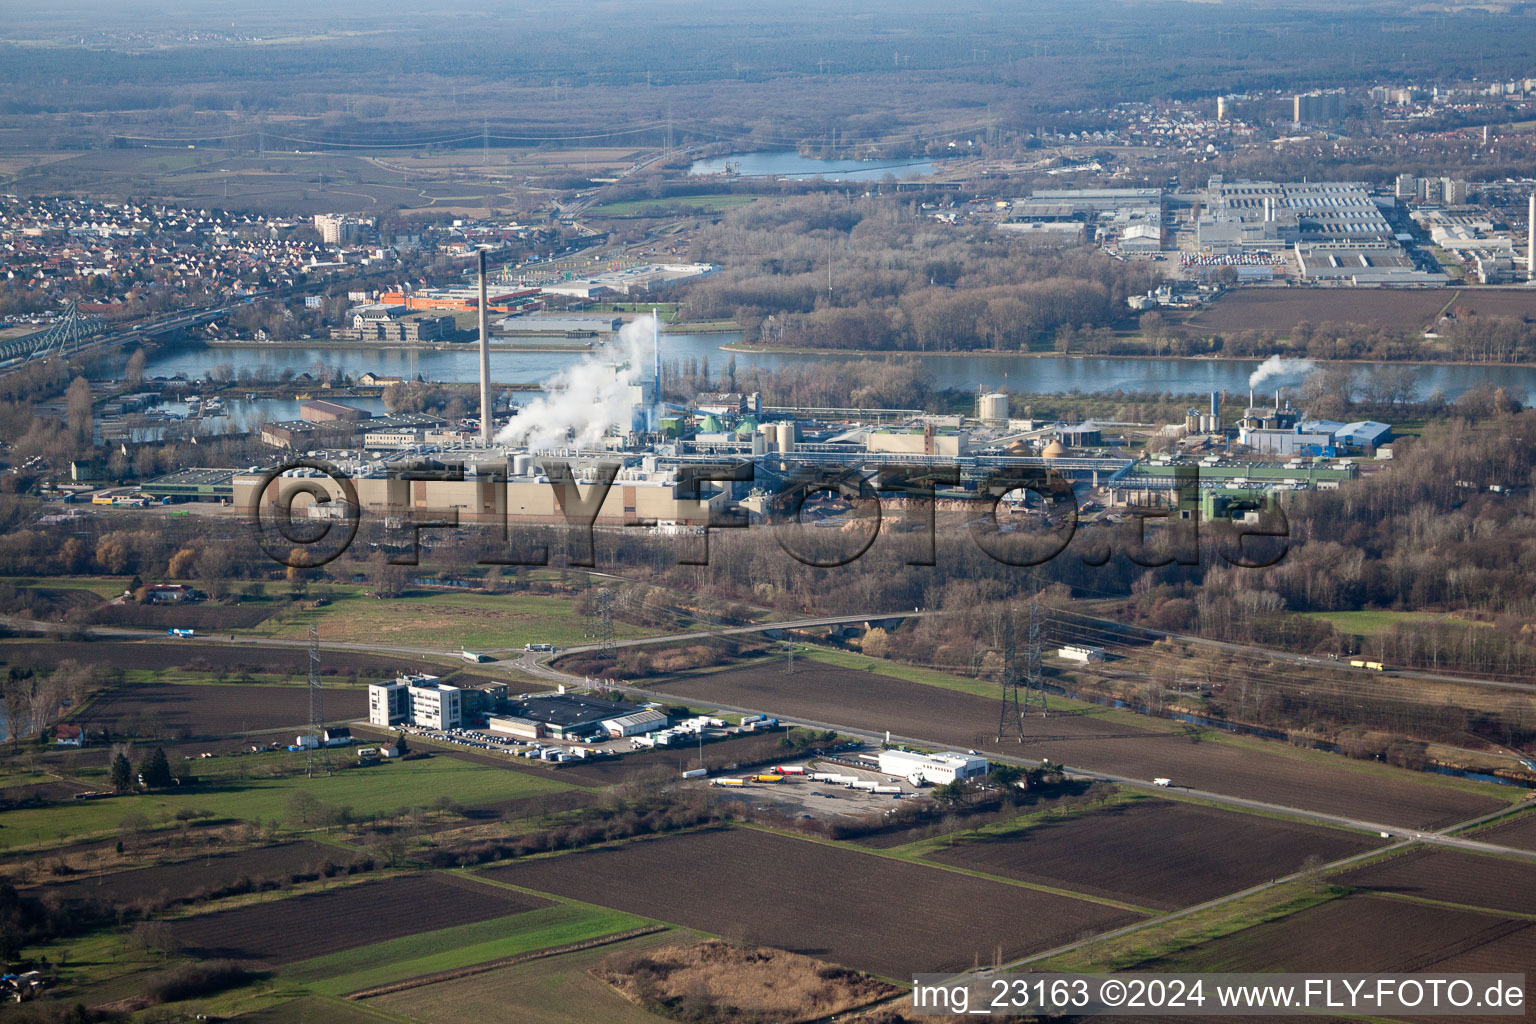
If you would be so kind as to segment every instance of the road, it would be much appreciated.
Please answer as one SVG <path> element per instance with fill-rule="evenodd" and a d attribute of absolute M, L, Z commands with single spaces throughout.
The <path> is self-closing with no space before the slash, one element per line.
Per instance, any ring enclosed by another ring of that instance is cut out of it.
<path fill-rule="evenodd" d="M 616 649 L 731 636 L 929 616 L 937 612 L 914 612 L 815 617 L 736 626 L 703 629 L 687 632 L 615 641 L 610 645 Z M 82 627 L 0 615 L 0 625 L 24 633 L 70 634 L 79 633 L 98 639 L 149 640 L 169 641 L 178 639 L 161 630 L 106 626 Z M 322 650 L 459 658 L 462 651 L 404 645 L 322 640 L 319 645 Z M 246 636 L 216 632 L 207 632 L 178 641 L 190 644 L 213 643 L 224 646 L 308 648 L 308 640 Z M 554 655 L 549 652 L 517 652 L 521 657 L 501 660 L 488 664 L 525 671 L 530 674 L 567 683 L 581 680 L 545 667 L 540 671 L 535 667 Z M 563 655 L 601 649 L 601 643 L 561 648 L 557 653 Z M 516 649 L 492 648 L 483 653 L 512 653 Z"/>

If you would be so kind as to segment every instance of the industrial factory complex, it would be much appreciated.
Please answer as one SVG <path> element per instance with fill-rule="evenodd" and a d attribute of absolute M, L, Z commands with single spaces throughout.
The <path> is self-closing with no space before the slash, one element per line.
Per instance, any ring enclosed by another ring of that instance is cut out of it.
<path fill-rule="evenodd" d="M 1238 404 L 1212 393 L 1208 405 L 1171 424 L 1048 421 L 1012 416 L 1004 392 L 978 395 L 975 416 L 935 415 L 913 410 L 854 411 L 765 407 L 757 395 L 700 395 L 691 407 L 656 401 L 654 380 L 624 385 L 632 400 L 602 429 L 600 443 L 533 448 L 424 422 L 395 423 L 340 417 L 324 425 L 350 430 L 351 446 L 298 450 L 335 468 L 334 477 L 312 467 L 229 470 L 227 491 L 202 481 L 194 494 L 173 479 L 161 488 L 167 497 L 226 497 L 242 509 L 293 504 L 298 515 L 331 516 L 362 514 L 445 518 L 463 524 L 591 522 L 595 526 L 694 531 L 736 518 L 814 517 L 802 506 L 805 481 L 852 471 L 881 493 L 896 475 L 945 469 L 932 493 L 943 504 L 997 497 L 996 480 L 1015 478 L 1017 490 L 998 508 L 1024 516 L 1058 498 L 1063 483 L 1071 487 L 1082 507 L 1099 504 L 1108 511 L 1187 506 L 1196 500 L 1205 518 L 1223 518 L 1284 491 L 1333 488 L 1391 454 L 1391 425 L 1372 421 L 1345 423 L 1310 417 L 1279 392 L 1261 402 L 1254 393 Z"/>

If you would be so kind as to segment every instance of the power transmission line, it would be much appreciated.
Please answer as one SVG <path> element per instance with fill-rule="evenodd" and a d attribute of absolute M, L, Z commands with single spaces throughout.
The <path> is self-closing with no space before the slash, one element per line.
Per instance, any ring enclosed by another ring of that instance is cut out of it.
<path fill-rule="evenodd" d="M 1003 635 L 1003 662 L 1002 695 L 997 739 L 1000 743 L 1006 735 L 1017 734 L 1018 742 L 1023 743 L 1024 737 L 1023 715 L 1019 703 L 1017 666 L 1011 610 L 1004 610 L 1002 623 Z"/>
<path fill-rule="evenodd" d="M 313 778 L 318 770 L 330 775 L 329 755 L 324 745 L 324 717 L 320 670 L 320 653 L 317 623 L 312 622 L 309 627 L 309 686 L 310 742 L 306 744 L 306 774 Z M 317 749 L 319 753 L 317 766 Z"/>

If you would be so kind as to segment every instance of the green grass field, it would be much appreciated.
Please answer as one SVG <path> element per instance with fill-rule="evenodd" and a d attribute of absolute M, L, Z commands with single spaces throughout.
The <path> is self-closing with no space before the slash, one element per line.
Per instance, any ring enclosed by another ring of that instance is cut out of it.
<path fill-rule="evenodd" d="M 641 927 L 651 922 L 621 912 L 569 904 L 562 904 L 505 917 L 408 936 L 292 964 L 282 970 L 282 979 L 301 984 L 320 994 L 338 995 L 434 973 L 460 968 L 543 949 L 581 942 Z"/>
<path fill-rule="evenodd" d="M 998 692 L 997 684 L 990 681 L 954 675 L 939 671 L 832 649 L 812 647 L 805 651 L 805 656 L 811 660 L 847 669 L 870 671 L 906 681 L 943 688 L 994 699 Z M 1047 708 L 1106 717 L 1129 716 L 1125 720 L 1145 729 L 1158 730 L 1160 721 L 1143 716 L 1053 694 L 1046 694 Z"/>
<path fill-rule="evenodd" d="M 395 1015 L 383 1014 L 358 1003 L 339 999 L 309 996 L 298 999 L 289 1000 L 241 1015 L 237 1018 L 243 1024 L 382 1024 L 386 1022 L 398 1022 L 404 1019 Z"/>
<path fill-rule="evenodd" d="M 1368 636 L 1390 631 L 1397 623 L 1431 622 L 1445 617 L 1437 613 L 1423 612 L 1403 612 L 1384 610 L 1366 610 L 1362 611 L 1299 612 L 1302 617 L 1328 621 L 1338 632 L 1363 636 Z"/>
<path fill-rule="evenodd" d="M 19 588 L 74 589 L 90 591 L 104 598 L 113 598 L 119 596 L 128 588 L 129 582 L 128 578 L 107 577 L 55 577 L 41 578 L 20 577 L 10 578 L 5 581 Z"/>
<path fill-rule="evenodd" d="M 419 645 L 439 649 L 462 647 L 483 651 L 516 649 L 531 641 L 567 646 L 585 641 L 585 622 L 572 601 L 562 596 L 498 594 L 420 593 L 398 598 L 381 600 L 365 596 L 360 590 L 335 588 L 330 603 L 314 613 L 293 614 L 267 620 L 252 631 L 258 635 L 295 638 L 305 636 L 311 619 L 318 621 L 321 638 L 326 641 L 361 641 L 408 646 Z M 628 623 L 614 622 L 615 639 L 628 639 L 646 635 L 646 631 Z"/>
<path fill-rule="evenodd" d="M 756 201 L 760 197 L 729 194 L 718 194 L 639 200 L 600 205 L 591 210 L 593 215 L 618 217 L 643 216 L 654 212 L 680 208 L 701 213 L 719 212 L 744 206 Z"/>
<path fill-rule="evenodd" d="M 665 1019 L 645 1012 L 589 972 L 607 957 L 663 944 L 692 942 L 704 937 L 697 933 L 679 930 L 643 936 L 615 944 L 506 967 L 460 979 L 390 994 L 365 1001 L 370 1008 L 387 1011 L 429 1024 L 460 1024 L 464 1021 L 536 1021 L 540 1024 L 658 1024 Z"/>
<path fill-rule="evenodd" d="M 401 808 L 429 805 L 439 797 L 449 797 L 466 807 L 566 790 L 570 786 L 541 776 L 437 756 L 431 758 L 342 771 L 328 777 L 291 776 L 286 778 L 217 781 L 182 792 L 149 793 L 7 812 L 1 837 L 8 848 L 53 844 L 116 831 L 125 818 L 138 813 L 156 825 L 173 820 L 177 810 L 208 810 L 215 816 L 248 821 L 287 822 L 289 802 L 295 792 L 309 792 L 330 806 L 350 806 L 355 815 L 392 812 Z"/>

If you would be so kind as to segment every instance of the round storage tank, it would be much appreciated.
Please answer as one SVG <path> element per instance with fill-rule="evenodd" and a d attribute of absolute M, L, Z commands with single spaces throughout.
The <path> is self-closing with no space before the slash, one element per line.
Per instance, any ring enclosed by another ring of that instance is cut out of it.
<path fill-rule="evenodd" d="M 513 460 L 513 474 L 520 477 L 530 475 L 533 468 L 533 455 L 524 453 L 514 455 Z"/>
<path fill-rule="evenodd" d="M 777 447 L 780 452 L 792 452 L 795 448 L 795 424 L 791 422 L 781 422 L 776 425 Z"/>
<path fill-rule="evenodd" d="M 991 423 L 1005 422 L 1008 418 L 1009 410 L 1009 395 L 1002 393 L 993 393 L 980 396 L 979 401 L 978 418 L 984 422 Z"/>

